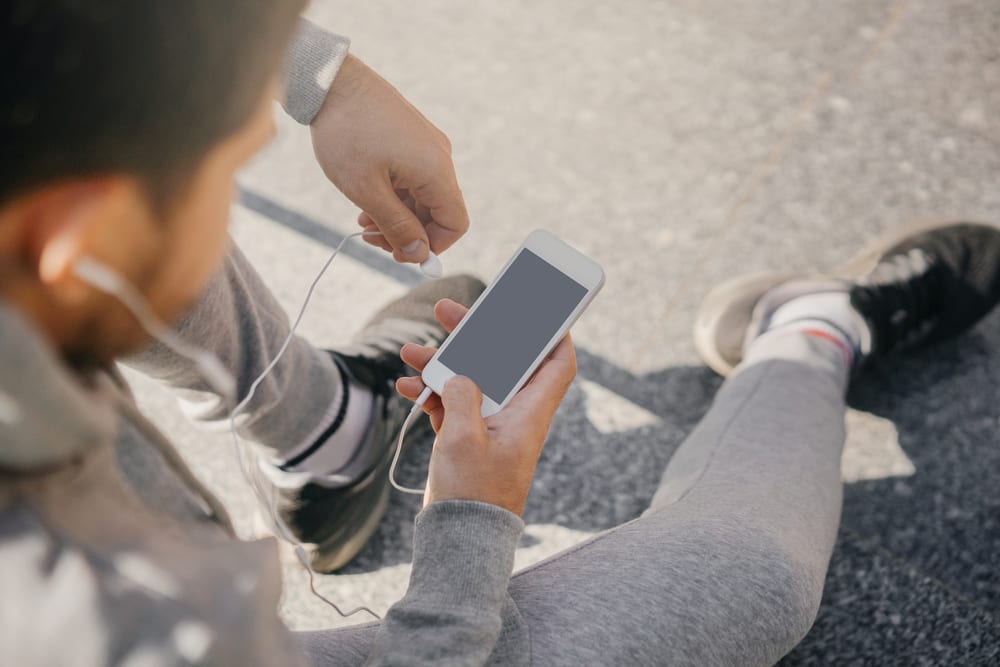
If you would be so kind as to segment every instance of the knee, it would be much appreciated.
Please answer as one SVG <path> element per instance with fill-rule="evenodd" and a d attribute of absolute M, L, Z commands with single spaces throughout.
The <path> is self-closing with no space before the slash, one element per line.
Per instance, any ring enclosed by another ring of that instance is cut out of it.
<path fill-rule="evenodd" d="M 680 540 L 675 536 L 670 562 L 665 567 L 675 568 L 672 587 L 693 605 L 682 608 L 681 617 L 693 636 L 711 640 L 711 648 L 699 647 L 709 654 L 703 662 L 716 664 L 771 665 L 791 650 L 809 632 L 820 606 L 826 566 L 815 550 L 796 546 L 748 513 L 724 517 L 702 518 L 689 526 Z"/>
<path fill-rule="evenodd" d="M 802 557 L 787 550 L 778 549 L 770 555 L 773 560 L 773 572 L 772 581 L 777 583 L 775 602 L 770 611 L 775 614 L 784 630 L 775 637 L 775 644 L 785 647 L 785 653 L 800 642 L 812 627 L 818 613 L 821 602 L 826 569 L 818 573 L 814 564 Z"/>
<path fill-rule="evenodd" d="M 815 621 L 821 602 L 827 562 L 818 563 L 816 558 L 775 541 L 764 532 L 750 535 L 744 535 L 746 547 L 743 554 L 742 581 L 733 584 L 741 590 L 743 599 L 756 627 L 761 653 L 776 661 L 786 654 L 805 637 Z"/>

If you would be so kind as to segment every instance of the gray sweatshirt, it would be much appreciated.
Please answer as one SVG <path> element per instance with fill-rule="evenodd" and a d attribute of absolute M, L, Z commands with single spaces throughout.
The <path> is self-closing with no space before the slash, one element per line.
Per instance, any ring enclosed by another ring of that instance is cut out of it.
<path fill-rule="evenodd" d="M 22 315 L 0 303 L 0 666 L 125 664 L 298 665 L 307 663 L 296 636 L 280 622 L 277 611 L 282 582 L 275 540 L 237 541 L 224 508 L 192 475 L 169 442 L 140 413 L 115 368 L 84 375 L 70 369 Z M 412 573 L 407 593 L 387 614 L 372 646 L 369 664 L 511 664 L 525 661 L 524 630 L 506 591 L 522 524 L 516 515 L 483 503 L 453 501 L 430 504 L 416 519 Z M 312 121 L 347 50 L 347 41 L 305 23 L 291 52 L 286 110 L 301 123 Z M 143 482 L 129 478 L 133 470 L 143 470 Z"/>

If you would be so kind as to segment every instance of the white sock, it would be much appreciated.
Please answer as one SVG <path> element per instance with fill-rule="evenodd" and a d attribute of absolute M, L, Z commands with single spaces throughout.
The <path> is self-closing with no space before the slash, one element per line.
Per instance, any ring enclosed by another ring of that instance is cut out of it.
<path fill-rule="evenodd" d="M 838 291 L 825 291 L 801 296 L 790 300 L 774 311 L 758 339 L 773 332 L 800 331 L 830 340 L 844 351 L 849 364 L 858 361 L 871 351 L 871 332 L 865 320 L 851 305 L 849 293 Z"/>
<path fill-rule="evenodd" d="M 347 464 L 366 440 L 372 423 L 373 395 L 366 387 L 348 381 L 346 397 L 343 390 L 344 384 L 339 388 L 335 399 L 319 424 L 301 445 L 289 452 L 281 469 L 292 472 L 306 472 L 321 475 L 334 474 Z"/>

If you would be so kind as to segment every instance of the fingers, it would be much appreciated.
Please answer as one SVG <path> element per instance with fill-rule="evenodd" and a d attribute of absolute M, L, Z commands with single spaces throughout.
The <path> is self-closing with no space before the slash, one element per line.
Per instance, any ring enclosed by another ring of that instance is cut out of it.
<path fill-rule="evenodd" d="M 392 249 L 394 258 L 401 262 L 421 262 L 426 259 L 430 248 L 428 236 L 423 225 L 414 212 L 400 199 L 392 185 L 386 180 L 377 184 L 370 196 L 365 197 L 364 213 L 382 233 L 386 242 Z"/>
<path fill-rule="evenodd" d="M 450 333 L 455 329 L 467 313 L 469 309 L 462 305 L 450 299 L 445 298 L 437 302 L 434 309 L 434 313 L 436 318 L 446 331 Z"/>
<path fill-rule="evenodd" d="M 445 385 L 442 397 L 442 402 L 446 410 L 453 410 L 457 413 L 462 414 L 474 413 L 476 415 L 481 415 L 482 395 L 477 385 L 470 378 L 455 375 Z"/>
<path fill-rule="evenodd" d="M 486 425 L 481 413 L 482 395 L 478 387 L 470 379 L 460 376 L 455 376 L 446 383 L 441 400 L 444 411 L 444 417 L 437 442 L 446 445 L 461 447 L 486 442 Z"/>
<path fill-rule="evenodd" d="M 567 333 L 551 352 L 547 358 L 548 361 L 562 361 L 571 364 L 573 373 L 575 376 L 576 366 L 576 359 L 575 348 L 573 344 L 571 334 Z"/>
<path fill-rule="evenodd" d="M 402 349 L 400 355 L 404 362 L 411 367 L 418 371 L 422 371 L 435 353 L 435 349 L 414 344 L 406 344 Z M 396 389 L 403 397 L 415 402 L 426 387 L 420 376 L 399 378 L 396 383 Z M 442 414 L 443 414 L 440 397 L 432 393 L 424 403 L 423 410 L 430 416 L 432 425 L 436 432 L 439 428 Z"/>
<path fill-rule="evenodd" d="M 366 231 L 382 231 L 383 237 L 365 237 L 365 242 L 394 254 L 398 261 L 423 261 L 410 253 L 403 252 L 405 258 L 400 260 L 400 252 L 404 246 L 399 244 L 423 238 L 427 239 L 430 248 L 439 254 L 443 252 L 456 242 L 469 229 L 469 219 L 463 196 L 454 180 L 449 184 L 424 186 L 415 190 L 415 194 L 395 189 L 396 198 L 400 200 L 401 208 L 394 206 L 387 210 L 388 205 L 382 207 L 385 212 L 379 221 L 372 212 L 366 211 L 359 214 L 358 223 Z M 402 219 L 404 209 L 411 213 L 406 222 L 386 222 L 397 218 Z M 423 236 L 416 235 L 411 226 L 419 224 L 423 229 Z M 394 225 L 400 229 L 398 233 L 387 231 Z"/>
<path fill-rule="evenodd" d="M 456 179 L 453 166 L 449 158 L 446 168 L 442 169 L 437 178 L 427 185 L 417 188 L 413 192 L 417 206 L 424 214 L 424 219 L 427 223 L 426 230 L 432 250 L 439 255 L 446 250 L 465 234 L 470 225 L 469 216 L 464 199 Z"/>
<path fill-rule="evenodd" d="M 424 389 L 425 385 L 419 376 L 410 376 L 401 378 L 396 381 L 396 389 L 401 395 L 410 400 L 415 402 Z"/>
<path fill-rule="evenodd" d="M 442 299 L 435 305 L 435 316 L 445 329 L 449 332 L 455 328 L 468 311 L 465 307 L 449 299 Z M 406 364 L 421 373 L 436 352 L 435 348 L 419 345 L 412 343 L 407 343 L 401 348 L 400 357 Z"/>
<path fill-rule="evenodd" d="M 362 239 L 365 243 L 381 249 L 392 254 L 393 248 L 381 233 L 374 221 L 367 213 L 363 212 L 358 215 L 358 223 L 364 232 L 378 232 L 379 236 L 363 236 Z"/>
<path fill-rule="evenodd" d="M 540 389 L 547 392 L 564 394 L 572 382 L 576 374 L 577 368 L 575 351 L 571 337 L 568 333 L 553 350 L 543 363 L 539 367 L 532 381 L 539 385 Z"/>
<path fill-rule="evenodd" d="M 396 385 L 396 389 L 402 396 L 412 401 L 416 401 L 425 388 L 425 385 L 419 377 L 405 377 L 397 380 Z M 440 396 L 432 393 L 427 399 L 423 405 L 423 410 L 430 418 L 431 424 L 436 432 L 440 429 L 444 412 Z"/>
<path fill-rule="evenodd" d="M 575 351 L 570 335 L 568 333 L 539 367 L 529 383 L 512 399 L 511 403 L 517 402 L 520 408 L 534 411 L 539 409 L 550 414 L 554 414 L 576 375 L 577 367 Z"/>
<path fill-rule="evenodd" d="M 458 424 L 452 427 L 452 433 L 461 428 L 473 428 L 485 434 L 485 424 L 481 416 L 482 394 L 476 385 L 467 378 L 457 376 L 447 382 L 442 397 L 432 393 L 423 405 L 423 409 L 430 417 L 436 431 L 440 429 L 442 417 L 446 415 L 453 418 Z M 405 377 L 397 380 L 396 389 L 401 395 L 415 402 L 426 387 L 420 377 Z"/>
<path fill-rule="evenodd" d="M 424 368 L 431 359 L 436 351 L 434 348 L 426 347 L 411 343 L 404 345 L 400 352 L 401 359 L 409 366 L 421 373 Z"/>

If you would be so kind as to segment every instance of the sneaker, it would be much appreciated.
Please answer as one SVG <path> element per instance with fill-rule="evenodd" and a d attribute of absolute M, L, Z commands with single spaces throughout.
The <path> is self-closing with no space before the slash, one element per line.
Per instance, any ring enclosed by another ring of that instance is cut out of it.
<path fill-rule="evenodd" d="M 712 291 L 703 302 L 695 325 L 694 340 L 700 355 L 711 368 L 725 377 L 741 362 L 748 344 L 767 329 L 776 309 L 801 296 L 828 293 L 847 293 L 854 310 L 864 319 L 869 338 L 861 343 L 854 359 L 870 360 L 951 338 L 967 330 L 993 309 L 1000 299 L 1000 228 L 985 224 L 963 223 L 941 223 L 904 227 L 887 234 L 830 275 L 795 273 L 768 273 L 735 278 Z"/>
<path fill-rule="evenodd" d="M 290 488 L 278 488 L 278 511 L 281 518 L 310 554 L 312 568 L 318 572 L 330 572 L 340 569 L 354 558 L 374 533 L 388 506 L 390 490 L 388 474 L 401 428 L 413 404 L 396 393 L 394 384 L 398 378 L 415 373 L 400 360 L 399 351 L 408 342 L 437 347 L 448 335 L 433 316 L 433 307 L 441 298 L 450 298 L 469 307 L 486 287 L 482 282 L 470 276 L 459 276 L 423 283 L 379 312 L 353 337 L 350 347 L 330 352 L 339 369 L 357 383 L 370 389 L 374 396 L 372 427 L 367 440 L 345 467 L 327 478 L 312 477 L 308 483 Z M 414 423 L 412 433 L 426 432 L 430 422 L 423 418 Z"/>

